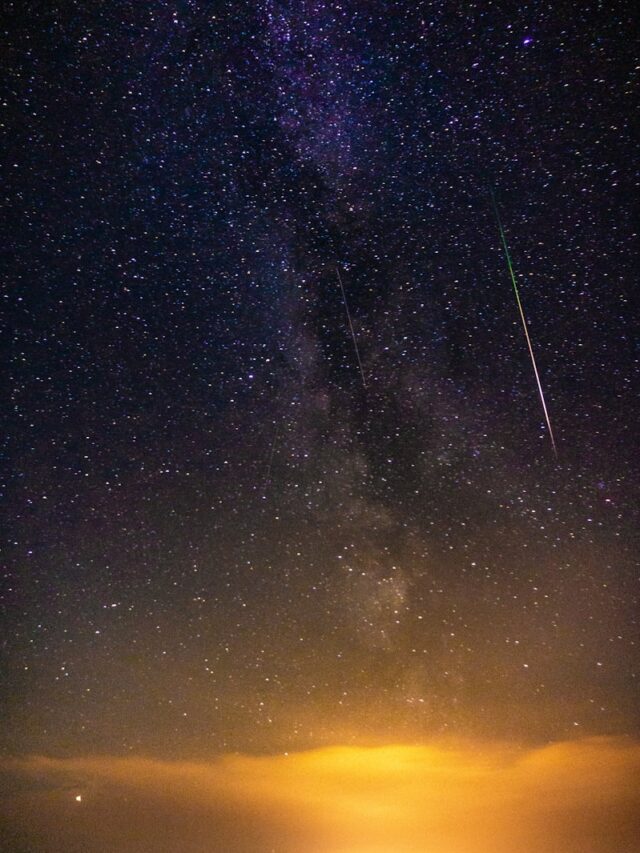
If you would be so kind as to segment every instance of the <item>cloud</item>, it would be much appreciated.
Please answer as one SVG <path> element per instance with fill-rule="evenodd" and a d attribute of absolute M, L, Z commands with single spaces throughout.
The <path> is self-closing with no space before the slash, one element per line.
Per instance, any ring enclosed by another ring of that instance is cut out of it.
<path fill-rule="evenodd" d="M 264 853 L 271 850 L 280 853 L 474 853 L 630 853 L 640 832 L 640 744 L 624 739 L 594 738 L 526 750 L 509 746 L 472 743 L 330 748 L 284 756 L 226 756 L 205 764 L 103 756 L 63 759 L 36 757 L 3 762 L 2 772 L 15 783 L 0 800 L 0 846 L 10 850 L 142 853 L 206 853 Z"/>

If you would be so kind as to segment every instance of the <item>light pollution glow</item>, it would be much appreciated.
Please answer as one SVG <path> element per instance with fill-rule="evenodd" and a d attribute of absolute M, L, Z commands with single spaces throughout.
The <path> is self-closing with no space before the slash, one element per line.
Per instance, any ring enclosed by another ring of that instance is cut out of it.
<path fill-rule="evenodd" d="M 142 758 L 92 757 L 60 759 L 37 757 L 3 762 L 2 771 L 20 785 L 0 799 L 4 829 L 0 842 L 21 843 L 39 851 L 118 851 L 122 853 L 205 853 L 243 851 L 290 853 L 546 853 L 631 853 L 640 834 L 640 744 L 623 738 L 590 738 L 528 749 L 474 742 L 376 747 L 335 747 L 288 755 L 260 756 L 229 755 L 208 763 L 169 762 Z"/>

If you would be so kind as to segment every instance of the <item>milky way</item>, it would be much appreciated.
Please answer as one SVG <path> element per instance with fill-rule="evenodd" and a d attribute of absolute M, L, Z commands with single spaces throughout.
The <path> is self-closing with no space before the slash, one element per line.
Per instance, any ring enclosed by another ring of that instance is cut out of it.
<path fill-rule="evenodd" d="M 583 736 L 637 736 L 638 354 L 633 301 L 634 202 L 639 182 L 627 117 L 635 106 L 631 4 L 428 4 L 314 0 L 217 3 L 11 2 L 5 27 L 4 96 L 6 310 L 11 391 L 5 408 L 3 750 L 11 754 L 149 756 L 163 760 L 209 760 L 231 751 L 259 754 L 461 737 L 541 744 Z M 491 187 L 498 200 L 559 449 L 554 459 L 491 206 Z"/>

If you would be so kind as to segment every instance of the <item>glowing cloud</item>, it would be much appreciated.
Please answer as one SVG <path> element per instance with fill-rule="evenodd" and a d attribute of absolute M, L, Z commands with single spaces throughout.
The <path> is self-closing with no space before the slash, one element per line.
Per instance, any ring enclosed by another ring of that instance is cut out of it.
<path fill-rule="evenodd" d="M 21 785 L 0 800 L 4 828 L 0 841 L 43 851 L 63 850 L 141 852 L 181 851 L 311 853 L 545 853 L 607 853 L 632 850 L 640 831 L 640 745 L 622 739 L 596 738 L 528 750 L 485 744 L 394 746 L 375 748 L 338 747 L 287 756 L 265 757 L 227 756 L 208 764 L 105 757 L 65 759 L 31 758 L 4 763 L 2 770 Z M 74 802 L 81 791 L 82 809 Z"/>

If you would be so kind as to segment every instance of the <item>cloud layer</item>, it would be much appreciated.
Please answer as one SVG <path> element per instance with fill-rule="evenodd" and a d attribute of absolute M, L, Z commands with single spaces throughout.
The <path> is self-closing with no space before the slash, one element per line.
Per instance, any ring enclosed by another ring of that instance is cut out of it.
<path fill-rule="evenodd" d="M 39 757 L 3 762 L 4 795 L 0 801 L 0 847 L 14 851 L 157 853 L 241 853 L 275 851 L 279 853 L 467 853 L 631 853 L 640 834 L 640 745 L 624 739 L 594 738 L 526 750 L 507 746 L 472 743 L 374 747 L 337 747 L 296 754 L 264 757 L 227 756 L 209 763 L 170 762 L 141 758 L 93 757 L 58 759 Z"/>

